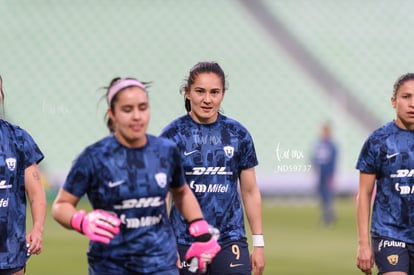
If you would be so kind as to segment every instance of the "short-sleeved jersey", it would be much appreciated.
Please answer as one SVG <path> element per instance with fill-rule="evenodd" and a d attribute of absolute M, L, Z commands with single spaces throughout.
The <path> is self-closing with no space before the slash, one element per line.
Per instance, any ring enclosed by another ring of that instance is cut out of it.
<path fill-rule="evenodd" d="M 0 120 L 0 144 L 1 148 L 0 153 L 0 269 L 6 269 L 20 267 L 25 265 L 27 259 L 26 236 L 26 197 L 24 177 L 24 173 L 26 168 L 42 160 L 44 156 L 31 136 L 23 129 L 4 120 Z"/>
<path fill-rule="evenodd" d="M 220 230 L 220 236 L 219 243 L 237 240 L 246 239 L 242 204 L 238 191 L 239 176 L 242 170 L 255 167 L 258 163 L 252 138 L 248 131 L 238 122 L 220 114 L 215 122 L 211 124 L 198 124 L 187 114 L 177 119 L 171 123 L 162 131 L 161 136 L 172 140 L 178 144 L 187 182 L 197 198 L 207 222 Z M 179 244 L 190 245 L 193 238 L 187 233 L 187 226 L 183 218 L 174 206 L 170 214 L 171 220 Z"/>
<path fill-rule="evenodd" d="M 372 212 L 371 227 L 371 231 L 372 235 L 400 240 L 409 243 L 414 243 L 414 138 L 414 131 L 400 129 L 394 122 L 389 122 L 372 133 L 365 142 L 360 153 L 356 168 L 362 172 L 376 175 L 376 196 Z"/>
<path fill-rule="evenodd" d="M 312 160 L 312 165 L 317 168 L 322 177 L 328 177 L 332 176 L 335 171 L 336 162 L 337 154 L 337 148 L 335 144 L 332 140 L 320 139 L 316 144 L 313 151 Z"/>
<path fill-rule="evenodd" d="M 110 135 L 85 149 L 77 158 L 71 168 L 62 188 L 80 199 L 86 193 L 93 208 L 115 212 L 121 220 L 121 230 L 111 241 L 109 245 L 91 241 L 89 245 L 88 258 L 102 259 L 109 258 L 113 261 L 117 261 L 123 269 L 133 272 L 154 273 L 158 271 L 176 268 L 177 251 L 175 237 L 170 224 L 166 207 L 166 196 L 169 188 L 177 188 L 186 184 L 177 147 L 173 142 L 147 134 L 147 144 L 141 148 L 128 148 L 119 143 L 114 136 Z"/>

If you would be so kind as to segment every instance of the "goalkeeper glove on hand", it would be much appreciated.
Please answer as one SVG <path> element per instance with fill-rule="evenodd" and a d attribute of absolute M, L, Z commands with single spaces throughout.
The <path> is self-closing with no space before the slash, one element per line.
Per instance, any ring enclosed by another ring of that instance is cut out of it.
<path fill-rule="evenodd" d="M 216 254 L 221 250 L 221 248 L 216 239 L 212 235 L 211 231 L 208 224 L 205 220 L 201 219 L 200 220 L 196 220 L 190 223 L 189 228 L 190 234 L 194 237 L 194 241 L 190 247 L 186 254 L 186 259 L 187 261 L 191 260 L 191 262 L 189 270 L 192 272 L 205 273 L 207 268 L 207 264 L 211 263 Z M 197 266 L 193 266 L 193 263 L 197 264 Z"/>
<path fill-rule="evenodd" d="M 92 241 L 108 244 L 115 235 L 119 233 L 120 229 L 119 227 L 121 223 L 120 219 L 113 213 L 102 210 L 97 209 L 87 214 L 84 210 L 80 210 L 74 214 L 71 220 L 71 224 L 72 228 L 88 237 Z"/>

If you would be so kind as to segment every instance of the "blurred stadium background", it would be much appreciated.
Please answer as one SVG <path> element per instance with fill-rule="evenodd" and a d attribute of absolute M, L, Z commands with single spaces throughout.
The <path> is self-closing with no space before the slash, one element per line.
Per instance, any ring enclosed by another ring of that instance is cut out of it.
<path fill-rule="evenodd" d="M 106 106 L 102 88 L 115 76 L 133 76 L 145 81 L 154 81 L 149 93 L 153 117 L 148 131 L 156 136 L 169 121 L 185 112 L 179 89 L 193 64 L 199 61 L 210 60 L 220 62 L 227 75 L 228 89 L 223 106 L 224 113 L 240 121 L 249 129 L 254 138 L 260 163 L 257 172 L 258 181 L 264 197 L 312 196 L 315 191 L 314 174 L 309 170 L 311 149 L 323 122 L 330 121 L 333 126 L 334 137 L 339 144 L 339 161 L 335 187 L 338 195 L 356 193 L 358 176 L 354 167 L 362 144 L 369 133 L 395 116 L 389 100 L 392 92 L 392 85 L 399 75 L 413 70 L 414 56 L 411 52 L 414 39 L 412 31 L 414 25 L 413 2 L 402 0 L 331 1 L 321 0 L 232 0 L 222 1 L 178 0 L 174 1 L 154 0 L 59 0 L 2 0 L 0 4 L 0 72 L 4 81 L 6 118 L 28 130 L 38 143 L 46 156 L 41 165 L 49 198 L 53 198 L 55 190 L 60 187 L 73 160 L 82 149 L 108 133 L 103 119 Z M 309 263 L 297 256 L 297 245 L 290 255 L 286 249 L 292 245 L 279 238 L 295 227 L 305 232 L 294 231 L 293 241 L 310 231 L 293 221 L 302 221 L 292 217 L 292 228 L 273 236 L 278 243 L 268 247 L 280 254 L 267 254 L 270 274 L 272 274 L 271 264 L 278 262 L 288 270 L 279 274 L 311 274 L 295 271 L 294 267 L 306 268 Z M 347 242 L 331 249 L 348 254 L 342 264 L 354 271 L 354 225 L 350 216 L 346 220 Z M 307 237 L 299 242 L 322 261 L 327 249 L 319 243 L 306 243 Z M 344 240 L 344 233 L 338 228 L 338 240 Z M 64 228 L 54 233 L 64 237 Z M 266 217 L 264 226 L 271 226 L 271 221 Z M 277 232 L 278 226 L 266 232 Z M 281 214 L 272 210 L 270 216 Z M 53 243 L 48 234 L 46 242 Z M 353 208 L 346 213 L 353 216 Z M 323 271 L 315 274 L 332 274 Z M 316 257 L 312 261 L 318 266 Z M 321 238 L 327 235 L 322 231 Z"/>
<path fill-rule="evenodd" d="M 99 0 L 79 1 L 24 0 L 18 1 L 6 0 L 0 2 L 1 25 L 0 72 L 4 80 L 6 118 L 28 130 L 39 144 L 46 156 L 41 168 L 45 175 L 45 183 L 50 190 L 60 186 L 74 158 L 86 146 L 107 134 L 104 122 L 105 100 L 101 100 L 103 89 L 114 76 L 133 76 L 145 81 L 154 81 L 149 93 L 152 106 L 152 120 L 149 131 L 156 135 L 172 119 L 184 113 L 183 101 L 179 89 L 191 66 L 201 60 L 211 60 L 219 62 L 227 74 L 228 90 L 223 106 L 224 113 L 240 121 L 249 129 L 254 138 L 260 163 L 257 173 L 259 183 L 264 195 L 312 194 L 315 185 L 312 170 L 308 171 L 311 147 L 316 138 L 321 122 L 330 121 L 340 150 L 339 168 L 335 188 L 338 193 L 354 193 L 357 187 L 357 174 L 354 167 L 362 143 L 371 131 L 395 116 L 389 102 L 393 83 L 399 75 L 412 70 L 414 55 L 410 54 L 413 42 L 412 29 L 414 18 L 410 13 L 414 5 L 409 1 L 356 1 L 313 1 L 231 0 L 227 1 Z"/>

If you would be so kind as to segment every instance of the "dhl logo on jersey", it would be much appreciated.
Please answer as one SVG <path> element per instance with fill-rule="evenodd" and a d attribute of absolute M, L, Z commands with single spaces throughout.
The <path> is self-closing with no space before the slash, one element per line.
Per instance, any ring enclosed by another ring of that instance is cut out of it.
<path fill-rule="evenodd" d="M 184 174 L 189 175 L 231 175 L 234 173 L 230 171 L 226 171 L 226 167 L 193 167 L 191 172 L 187 172 Z"/>
<path fill-rule="evenodd" d="M 398 178 L 409 177 L 413 177 L 414 175 L 414 169 L 399 169 L 396 174 L 391 174 L 390 177 L 393 178 Z"/>
<path fill-rule="evenodd" d="M 158 207 L 164 204 L 164 200 L 161 197 L 157 196 L 155 197 L 146 197 L 135 199 L 133 199 L 123 200 L 121 205 L 114 205 L 114 209 L 124 209 L 141 208 L 154 207 Z"/>
<path fill-rule="evenodd" d="M 396 191 L 400 193 L 400 195 L 403 195 L 414 194 L 414 186 L 405 185 L 401 185 L 398 181 L 394 186 Z M 391 178 L 407 178 L 414 177 L 414 169 L 399 169 L 395 174 L 391 174 L 390 177 Z"/>

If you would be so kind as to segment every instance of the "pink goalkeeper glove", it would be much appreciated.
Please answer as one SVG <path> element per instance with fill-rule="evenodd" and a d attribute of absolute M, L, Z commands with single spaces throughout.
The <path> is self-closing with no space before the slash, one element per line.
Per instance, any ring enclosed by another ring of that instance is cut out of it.
<path fill-rule="evenodd" d="M 188 269 L 192 272 L 205 273 L 207 268 L 207 264 L 211 263 L 216 254 L 221 250 L 221 248 L 216 239 L 212 235 L 209 229 L 208 223 L 204 220 L 196 220 L 191 223 L 189 227 L 189 232 L 195 239 L 193 243 L 190 247 L 186 254 L 186 259 L 187 261 L 191 260 L 190 269 Z M 194 268 L 193 263 L 199 264 Z"/>
<path fill-rule="evenodd" d="M 107 212 L 103 210 L 94 210 L 87 214 L 84 210 L 80 210 L 74 214 L 71 220 L 71 224 L 72 228 L 85 235 L 92 241 L 108 244 L 115 235 L 119 233 L 120 229 L 119 227 L 121 223 L 120 219 L 116 215 L 112 213 Z"/>

